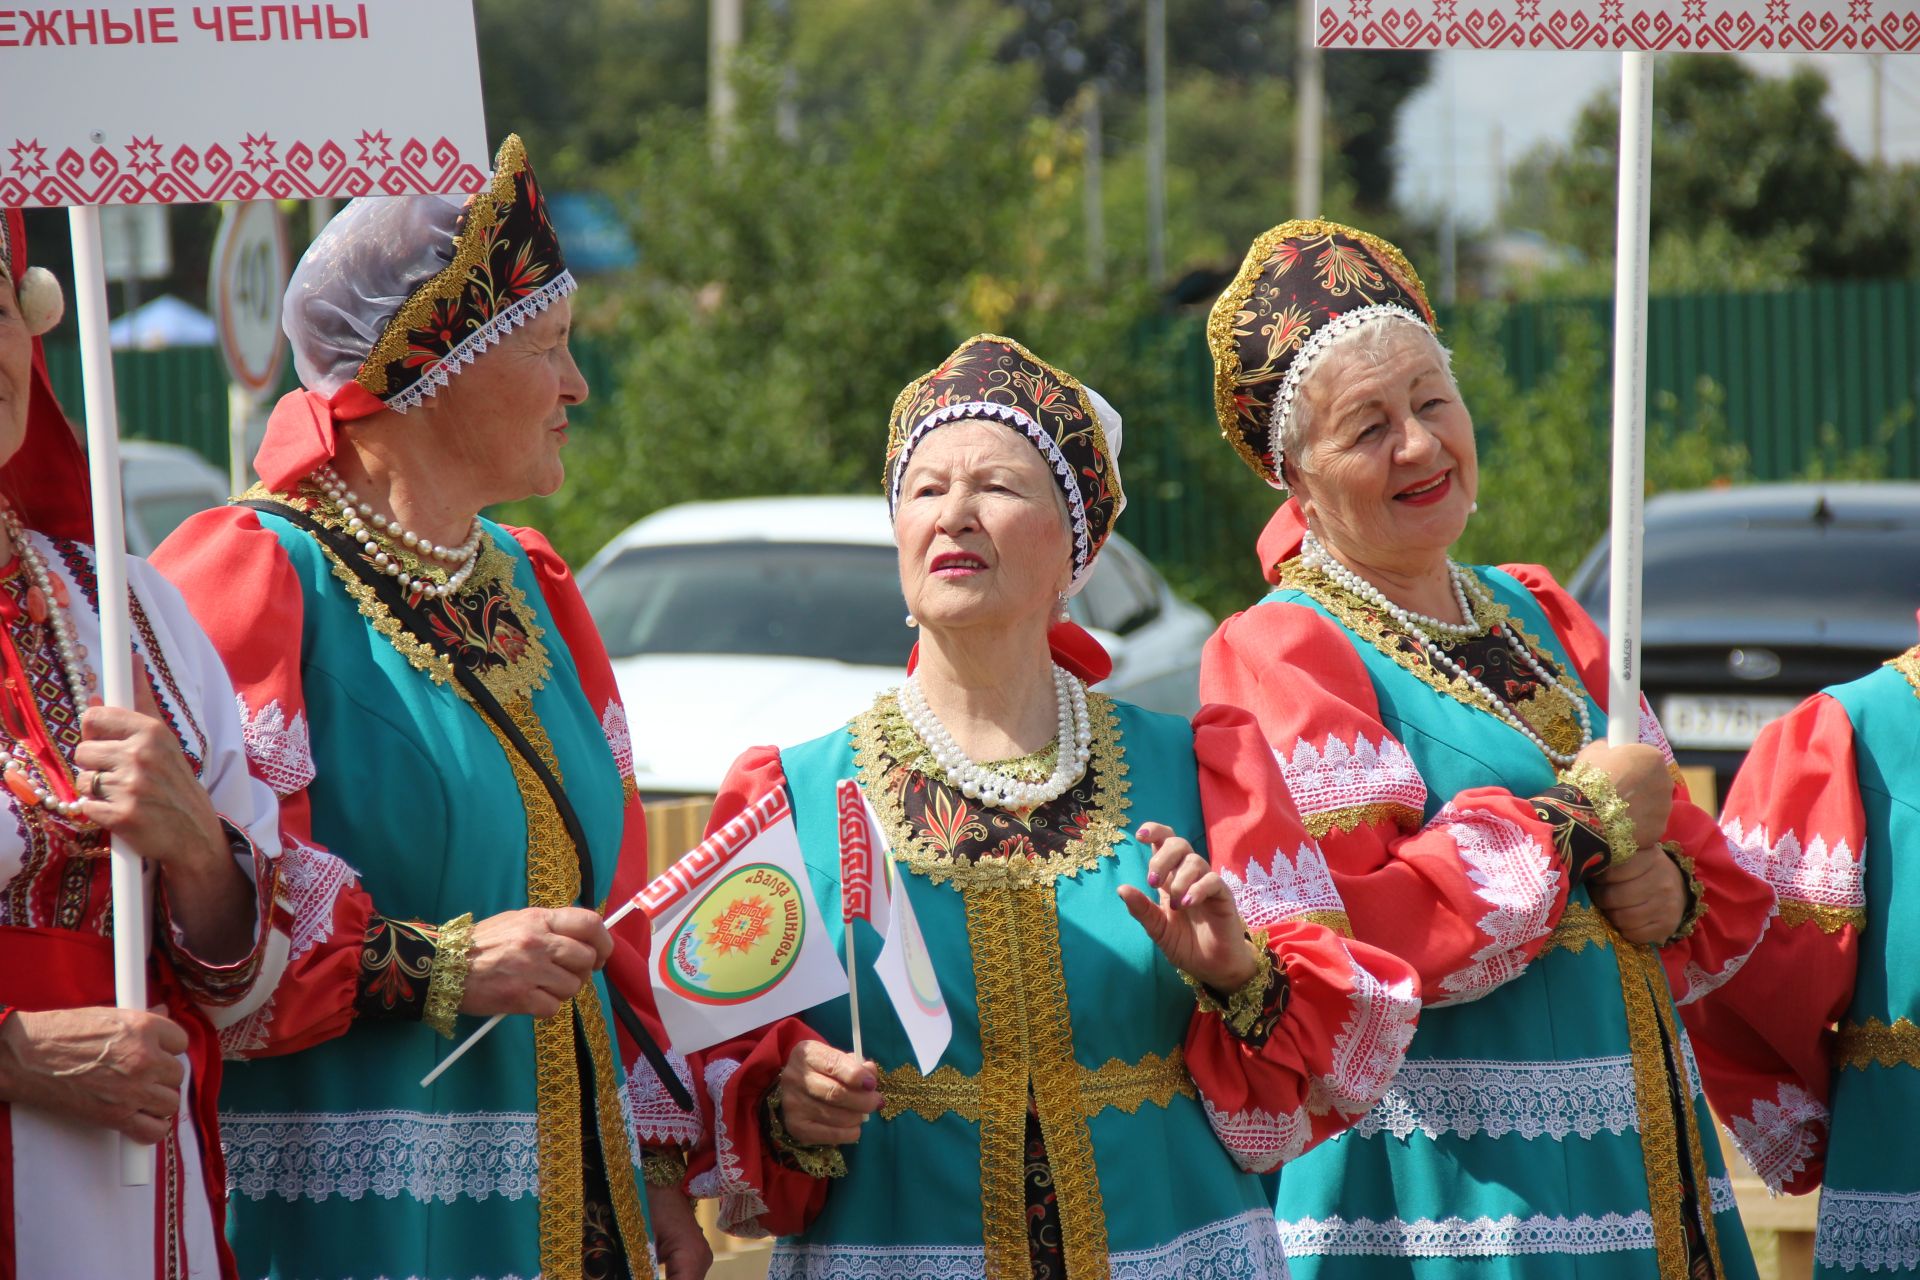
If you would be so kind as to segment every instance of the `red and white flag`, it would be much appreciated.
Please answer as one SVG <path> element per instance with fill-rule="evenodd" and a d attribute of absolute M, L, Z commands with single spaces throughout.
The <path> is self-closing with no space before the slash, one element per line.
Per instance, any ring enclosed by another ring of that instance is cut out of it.
<path fill-rule="evenodd" d="M 871 966 L 912 1046 L 921 1073 L 931 1074 L 952 1037 L 952 1022 L 930 952 L 914 913 L 905 879 L 890 856 L 890 846 L 878 818 L 856 780 L 841 780 L 838 789 L 844 912 L 849 929 L 853 918 L 866 919 L 885 941 Z"/>
<path fill-rule="evenodd" d="M 883 838 L 859 783 L 852 779 L 841 779 L 837 785 L 837 807 L 841 862 L 842 919 L 849 924 L 856 919 L 864 920 L 878 932 L 885 934 L 888 918 L 888 881 L 877 859 L 877 854 L 884 854 Z"/>

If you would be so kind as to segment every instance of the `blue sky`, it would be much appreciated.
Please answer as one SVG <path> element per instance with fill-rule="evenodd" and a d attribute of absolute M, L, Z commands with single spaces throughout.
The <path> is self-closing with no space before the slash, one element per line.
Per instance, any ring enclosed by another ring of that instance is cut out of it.
<path fill-rule="evenodd" d="M 1409 208 L 1439 210 L 1446 200 L 1448 136 L 1451 131 L 1457 216 L 1465 229 L 1489 222 L 1495 198 L 1494 134 L 1508 166 L 1540 142 L 1567 139 L 1581 107 L 1600 91 L 1617 92 L 1620 60 L 1617 54 L 1450 51 L 1439 54 L 1431 82 L 1403 105 L 1398 138 L 1398 196 Z M 1768 54 L 1745 58 L 1762 74 L 1785 74 L 1798 62 L 1812 63 L 1826 73 L 1833 87 L 1827 102 L 1849 146 L 1862 157 L 1870 152 L 1871 83 L 1868 59 L 1858 55 L 1819 56 Z M 1888 160 L 1920 160 L 1920 56 L 1888 56 L 1884 62 L 1884 138 Z M 1452 97 L 1452 129 L 1447 129 L 1449 91 Z"/>

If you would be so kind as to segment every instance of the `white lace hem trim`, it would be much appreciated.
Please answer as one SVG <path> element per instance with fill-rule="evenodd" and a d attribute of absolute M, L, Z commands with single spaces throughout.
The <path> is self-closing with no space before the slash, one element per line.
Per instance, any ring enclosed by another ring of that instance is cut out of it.
<path fill-rule="evenodd" d="M 1444 1136 L 1499 1138 L 1513 1133 L 1525 1139 L 1591 1139 L 1603 1131 L 1618 1135 L 1639 1130 L 1631 1056 L 1528 1062 L 1452 1059 L 1407 1061 L 1376 1107 L 1354 1126 L 1355 1137 L 1370 1138 L 1386 1134 L 1402 1140 L 1417 1132 L 1432 1140 Z"/>
<path fill-rule="evenodd" d="M 286 1201 L 399 1197 L 449 1203 L 459 1198 L 516 1200 L 538 1193 L 537 1119 L 529 1113 L 426 1113 L 399 1109 L 352 1113 L 240 1113 L 221 1116 L 221 1137 L 227 1163 L 229 1192 L 254 1201 L 276 1194 Z"/>
<path fill-rule="evenodd" d="M 1828 1186 L 1821 1191 L 1815 1249 L 1817 1263 L 1845 1271 L 1920 1270 L 1920 1192 L 1886 1193 L 1846 1190 Z"/>

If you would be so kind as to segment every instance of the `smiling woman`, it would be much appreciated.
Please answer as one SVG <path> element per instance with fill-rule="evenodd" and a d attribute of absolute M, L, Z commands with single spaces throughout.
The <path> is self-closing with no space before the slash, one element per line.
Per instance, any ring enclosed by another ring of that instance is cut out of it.
<path fill-rule="evenodd" d="M 1674 1007 L 1726 982 L 1750 954 L 1772 907 L 1768 887 L 1738 867 L 1712 822 L 1669 774 L 1670 753 L 1651 711 L 1641 707 L 1641 744 L 1615 749 L 1593 740 L 1604 713 L 1605 645 L 1593 623 L 1539 566 L 1459 566 L 1448 555 L 1474 510 L 1478 479 L 1474 432 L 1417 275 L 1397 249 L 1366 233 L 1327 222 L 1287 222 L 1258 238 L 1209 320 L 1221 431 L 1268 484 L 1293 491 L 1259 542 L 1271 594 L 1222 625 L 1203 656 L 1202 696 L 1255 714 L 1345 900 L 1354 936 L 1396 952 L 1419 972 L 1427 1009 L 1403 1070 L 1380 1108 L 1350 1134 L 1301 1158 L 1280 1182 L 1275 1207 L 1295 1274 L 1304 1278 L 1485 1276 L 1752 1277 L 1753 1269 Z"/>
<path fill-rule="evenodd" d="M 981 334 L 900 394 L 890 426 L 886 473 L 902 592 L 921 636 L 908 679 L 836 731 L 794 748 L 754 748 L 739 759 L 714 808 L 716 826 L 777 787 L 787 791 L 830 934 L 841 927 L 836 787 L 857 778 L 883 827 L 954 1027 L 941 1061 L 925 1074 L 897 1021 L 869 1014 L 861 1028 L 872 1061 L 853 1057 L 848 1000 L 832 1001 L 698 1055 L 713 1145 L 695 1158 L 695 1191 L 720 1198 L 723 1226 L 780 1233 L 771 1274 L 913 1280 L 936 1274 L 1093 1280 L 1112 1275 L 1227 1275 L 1276 1280 L 1286 1271 L 1257 1172 L 1267 1172 L 1365 1112 L 1398 1064 L 1417 1000 L 1403 968 L 1376 950 L 1338 938 L 1339 898 L 1309 856 L 1296 868 L 1287 853 L 1306 843 L 1258 728 L 1243 714 L 1209 709 L 1192 724 L 1089 691 L 1099 657 L 1062 617 L 1067 597 L 1089 579 L 1122 506 L 1119 415 L 1099 396 L 1009 339 Z M 863 1010 L 884 1008 L 871 939 L 858 943 Z M 1297 877 L 1304 891 L 1235 898 L 1235 887 Z"/>

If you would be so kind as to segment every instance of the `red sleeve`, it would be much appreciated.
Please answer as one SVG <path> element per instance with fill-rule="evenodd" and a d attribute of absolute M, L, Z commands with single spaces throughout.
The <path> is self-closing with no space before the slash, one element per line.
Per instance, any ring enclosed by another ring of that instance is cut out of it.
<path fill-rule="evenodd" d="M 1865 819 L 1860 799 L 1851 722 L 1838 702 L 1818 694 L 1761 733 L 1730 789 L 1723 816 L 1724 828 L 1741 861 L 1769 880 L 1779 896 L 1779 915 L 1739 975 L 1684 1011 L 1710 1098 L 1749 1162 L 1774 1191 L 1809 1192 L 1821 1184 L 1825 1156 L 1835 1023 L 1844 1015 L 1853 995 L 1864 910 Z"/>
<path fill-rule="evenodd" d="M 1293 809 L 1273 756 L 1252 716 L 1236 708 L 1209 704 L 1195 718 L 1194 741 L 1210 861 L 1230 888 L 1250 930 L 1266 932 L 1266 944 L 1287 985 L 1285 1011 L 1258 1046 L 1234 1035 L 1219 1012 L 1199 1013 L 1190 1025 L 1183 1051 L 1215 1133 L 1244 1168 L 1268 1173 L 1315 1143 L 1349 1126 L 1376 1103 L 1399 1068 L 1414 1031 L 1421 1001 L 1412 966 L 1385 951 L 1345 936 L 1347 916 L 1325 859 Z"/>
<path fill-rule="evenodd" d="M 349 865 L 312 841 L 308 787 L 315 776 L 304 706 L 302 654 L 304 592 L 277 536 L 262 527 L 254 510 L 229 505 L 191 517 L 156 550 L 150 562 L 179 588 L 197 622 L 213 642 L 236 689 L 250 770 L 278 796 L 282 852 L 280 878 L 283 911 L 277 913 L 289 954 L 280 982 L 255 1007 L 220 1031 L 224 1051 L 230 1056 L 263 1056 L 296 1051 L 344 1033 L 353 1020 L 363 941 L 374 906 Z"/>
<path fill-rule="evenodd" d="M 1275 756 L 1307 834 L 1317 840 L 1358 939 L 1387 948 L 1413 965 L 1427 1004 L 1438 1006 L 1479 999 L 1523 972 L 1545 942 L 1565 907 L 1570 876 L 1555 850 L 1551 831 L 1526 798 L 1495 788 L 1473 789 L 1452 798 L 1424 823 L 1427 788 L 1409 753 L 1383 723 L 1370 679 L 1345 630 L 1306 606 L 1277 603 L 1259 606 L 1227 620 L 1205 646 L 1201 672 L 1202 701 L 1240 707 L 1251 713 Z"/>
<path fill-rule="evenodd" d="M 1710 814 L 1693 803 L 1675 767 L 1673 809 L 1663 839 L 1677 844 L 1692 866 L 1705 911 L 1687 937 L 1660 948 L 1673 997 L 1682 1005 L 1692 1003 L 1733 977 L 1752 954 L 1774 910 L 1774 893 L 1766 882 L 1742 865 Z M 1606 638 L 1583 608 L 1541 566 L 1511 565 L 1502 567 L 1534 593 L 1593 699 L 1606 709 L 1610 678 Z M 1674 754 L 1648 702 L 1642 697 L 1639 712 L 1639 742 L 1659 748 L 1673 766 Z"/>
<path fill-rule="evenodd" d="M 801 1172 L 775 1155 L 764 1119 L 765 1102 L 793 1048 L 804 1041 L 822 1039 L 800 1019 L 790 1017 L 691 1055 L 706 1137 L 691 1158 L 689 1188 L 693 1195 L 718 1200 L 719 1227 L 739 1236 L 786 1235 L 802 1232 L 824 1205 L 830 1181 Z M 754 801 L 786 783 L 777 748 L 757 747 L 747 751 L 733 764 L 716 798 L 707 830 L 710 835 Z"/>

